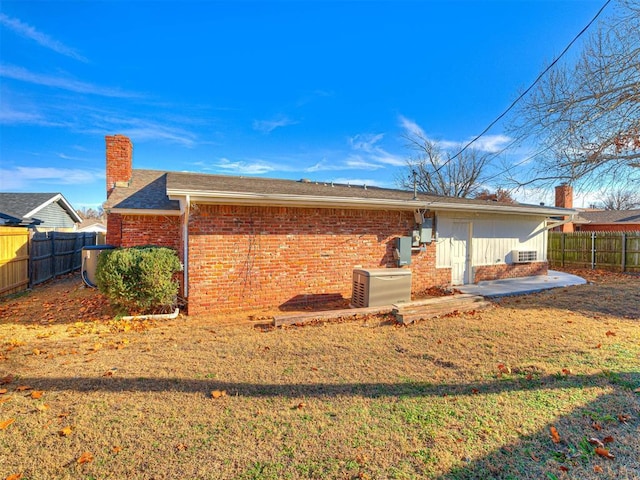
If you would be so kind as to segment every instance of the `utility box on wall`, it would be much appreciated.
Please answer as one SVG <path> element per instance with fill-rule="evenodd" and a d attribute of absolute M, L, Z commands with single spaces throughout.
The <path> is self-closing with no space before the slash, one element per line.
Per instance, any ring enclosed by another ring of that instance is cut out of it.
<path fill-rule="evenodd" d="M 395 268 L 385 268 L 381 269 L 355 269 L 353 272 L 353 286 L 351 304 L 355 308 L 389 305 L 401 302 L 407 302 L 411 300 L 411 270 Z"/>
<path fill-rule="evenodd" d="M 397 261 L 398 267 L 412 264 L 411 263 L 412 241 L 413 241 L 412 237 L 396 237 L 396 245 L 394 251 L 394 257 Z"/>

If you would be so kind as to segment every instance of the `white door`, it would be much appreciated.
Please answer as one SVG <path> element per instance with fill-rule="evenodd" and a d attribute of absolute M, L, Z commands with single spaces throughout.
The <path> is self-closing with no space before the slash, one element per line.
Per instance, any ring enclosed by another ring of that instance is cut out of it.
<path fill-rule="evenodd" d="M 469 240 L 470 222 L 454 222 L 453 226 L 451 252 L 452 274 L 452 285 L 461 285 L 469 283 Z"/>

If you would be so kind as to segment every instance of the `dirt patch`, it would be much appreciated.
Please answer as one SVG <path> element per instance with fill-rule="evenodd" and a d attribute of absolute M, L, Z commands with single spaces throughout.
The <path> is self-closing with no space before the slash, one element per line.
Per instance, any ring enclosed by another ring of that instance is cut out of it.
<path fill-rule="evenodd" d="M 257 479 L 302 478 L 470 478 L 582 478 L 639 478 L 640 466 L 639 342 L 640 278 L 594 273 L 591 284 L 501 300 L 488 310 L 427 321 L 401 328 L 372 315 L 356 321 L 274 329 L 256 327 L 261 321 L 248 317 L 183 317 L 163 322 L 115 322 L 105 301 L 72 276 L 0 303 L 0 393 L 0 469 L 3 475 L 22 474 L 25 479 L 127 478 L 132 479 L 171 478 L 179 471 L 184 478 Z M 614 439 L 604 445 L 614 459 L 598 454 L 588 439 Z"/>

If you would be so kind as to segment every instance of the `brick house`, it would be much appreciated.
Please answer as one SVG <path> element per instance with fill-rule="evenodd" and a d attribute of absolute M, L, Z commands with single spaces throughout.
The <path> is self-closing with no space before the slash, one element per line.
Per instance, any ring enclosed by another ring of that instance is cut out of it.
<path fill-rule="evenodd" d="M 351 297 L 353 269 L 398 267 L 399 259 L 412 271 L 411 284 L 414 293 L 432 286 L 457 285 L 489 279 L 546 274 L 547 233 L 551 217 L 575 215 L 575 210 L 426 195 L 400 190 L 290 180 L 132 169 L 132 143 L 125 135 L 106 136 L 107 219 L 108 223 L 107 243 L 116 246 L 154 244 L 175 248 L 185 266 L 181 286 L 190 314 L 251 309 L 274 308 L 306 303 L 332 296 Z M 513 256 L 525 252 L 525 263 Z"/>
<path fill-rule="evenodd" d="M 576 209 L 579 214 L 572 219 L 573 221 L 563 224 L 558 230 L 564 232 L 582 231 L 583 232 L 601 232 L 624 231 L 632 232 L 640 231 L 640 209 L 628 210 L 609 210 L 590 208 L 592 209 Z M 565 208 L 573 208 L 573 189 L 570 185 L 562 184 L 555 187 L 555 203 L 556 207 Z"/>

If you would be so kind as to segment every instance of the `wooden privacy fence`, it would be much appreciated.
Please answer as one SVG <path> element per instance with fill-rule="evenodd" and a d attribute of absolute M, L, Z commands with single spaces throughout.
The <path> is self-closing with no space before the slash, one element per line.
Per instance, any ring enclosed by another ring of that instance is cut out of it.
<path fill-rule="evenodd" d="M 596 269 L 616 270 L 626 272 L 640 272 L 640 232 L 575 232 L 569 233 L 549 232 L 548 247 L 548 261 L 551 266 L 569 266 Z"/>
<path fill-rule="evenodd" d="M 0 295 L 4 295 L 18 292 L 27 288 L 29 284 L 29 238 L 30 234 L 28 228 L 0 227 Z"/>
<path fill-rule="evenodd" d="M 60 275 L 71 272 L 80 268 L 82 260 L 82 250 L 84 246 L 96 244 L 97 236 L 95 232 L 80 233 L 52 232 L 33 232 L 27 228 L 15 227 L 0 227 L 0 296 L 18 292 Z"/>
<path fill-rule="evenodd" d="M 82 257 L 82 250 L 84 246 L 96 244 L 96 232 L 77 233 L 55 232 L 35 232 L 31 239 L 30 261 L 31 285 L 36 285 L 50 279 L 73 271 L 81 267 Z"/>

